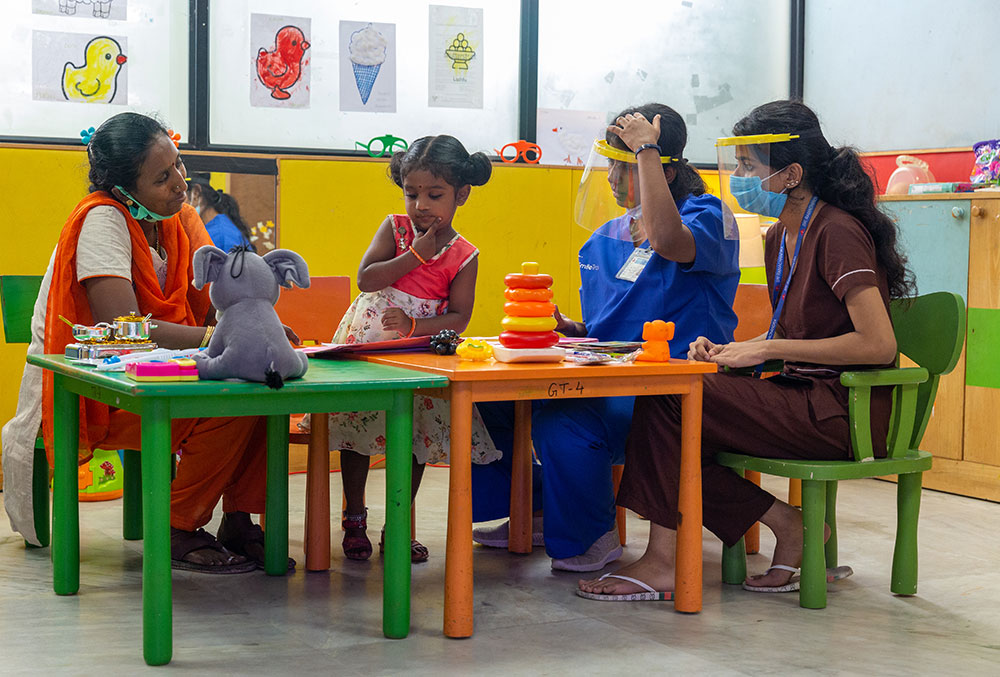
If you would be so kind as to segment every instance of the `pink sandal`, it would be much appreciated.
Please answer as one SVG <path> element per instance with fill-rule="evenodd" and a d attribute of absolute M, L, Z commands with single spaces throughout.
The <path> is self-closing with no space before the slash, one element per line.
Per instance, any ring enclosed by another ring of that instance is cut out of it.
<path fill-rule="evenodd" d="M 367 560 L 371 557 L 373 550 L 372 544 L 366 534 L 367 524 L 367 507 L 362 514 L 350 515 L 345 512 L 342 513 L 342 527 L 345 532 L 342 545 L 346 557 L 351 560 L 362 561 Z"/>

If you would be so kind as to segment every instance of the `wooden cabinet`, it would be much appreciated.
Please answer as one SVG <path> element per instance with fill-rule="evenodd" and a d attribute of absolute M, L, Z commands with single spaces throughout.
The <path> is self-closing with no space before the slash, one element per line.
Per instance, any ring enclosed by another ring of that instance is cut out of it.
<path fill-rule="evenodd" d="M 956 369 L 942 379 L 929 424 L 921 446 L 935 456 L 933 469 L 924 475 L 924 487 L 1000 502 L 1000 323 L 1000 197 L 999 193 L 988 193 L 882 197 L 882 207 L 899 223 L 901 243 L 916 278 L 919 294 L 945 290 L 960 294 L 967 301 L 968 325 L 965 348 Z"/>

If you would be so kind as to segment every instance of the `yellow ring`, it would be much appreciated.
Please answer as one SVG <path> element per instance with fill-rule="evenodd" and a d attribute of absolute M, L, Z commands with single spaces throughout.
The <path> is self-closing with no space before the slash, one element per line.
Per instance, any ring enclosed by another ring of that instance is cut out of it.
<path fill-rule="evenodd" d="M 504 316 L 501 322 L 502 327 L 506 330 L 515 331 L 538 332 L 547 332 L 555 329 L 557 323 L 555 317 L 518 317 Z"/>

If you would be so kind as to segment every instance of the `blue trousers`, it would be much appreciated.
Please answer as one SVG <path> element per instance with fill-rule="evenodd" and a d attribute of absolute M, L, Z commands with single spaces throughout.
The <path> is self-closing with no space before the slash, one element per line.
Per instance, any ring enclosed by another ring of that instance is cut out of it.
<path fill-rule="evenodd" d="M 546 400 L 534 409 L 532 419 L 532 441 L 541 466 L 533 466 L 534 507 L 543 507 L 546 552 L 551 558 L 562 559 L 582 554 L 601 536 L 613 528 L 615 517 L 615 505 L 610 466 L 623 462 L 625 441 L 630 427 L 634 397 Z M 497 448 L 504 452 L 504 457 L 494 463 L 472 467 L 473 521 L 497 519 L 508 515 L 513 419 L 513 404 L 506 403 L 476 403 Z M 537 498 L 540 483 L 541 501 Z"/>

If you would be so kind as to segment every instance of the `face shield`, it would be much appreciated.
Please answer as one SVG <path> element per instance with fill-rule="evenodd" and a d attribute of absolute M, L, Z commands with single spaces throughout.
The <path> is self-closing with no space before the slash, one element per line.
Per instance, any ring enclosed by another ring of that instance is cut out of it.
<path fill-rule="evenodd" d="M 725 232 L 725 236 L 730 239 L 739 239 L 739 229 L 735 213 L 749 213 L 774 218 L 779 216 L 787 199 L 783 186 L 772 185 L 770 179 L 785 167 L 772 167 L 770 157 L 771 144 L 787 142 L 800 136 L 789 134 L 761 134 L 755 135 L 719 138 L 717 143 L 719 175 Z"/>
<path fill-rule="evenodd" d="M 593 145 L 579 186 L 575 204 L 575 219 L 578 224 L 591 232 L 615 239 L 638 242 L 645 240 L 641 225 L 641 206 L 637 159 L 631 151 L 613 147 L 604 140 L 596 140 Z M 661 163 L 667 164 L 678 160 L 668 156 L 661 156 Z"/>

